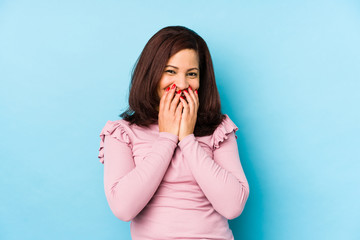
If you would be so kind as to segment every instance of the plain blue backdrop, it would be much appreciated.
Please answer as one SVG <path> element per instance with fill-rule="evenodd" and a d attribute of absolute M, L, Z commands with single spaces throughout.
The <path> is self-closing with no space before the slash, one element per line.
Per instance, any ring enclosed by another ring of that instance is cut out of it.
<path fill-rule="evenodd" d="M 208 44 L 212 56 L 223 109 L 240 129 L 237 133 L 240 158 L 250 186 L 250 195 L 243 214 L 229 223 L 236 239 L 272 240 L 335 239 L 360 239 L 360 176 L 360 112 L 360 2 L 354 0 L 304 1 L 54 1 L 0 1 L 0 96 L 1 156 L 0 239 L 54 239 L 130 239 L 130 223 L 121 221 L 114 216 L 108 207 L 103 188 L 103 166 L 97 157 L 100 140 L 99 135 L 107 120 L 116 120 L 127 105 L 128 89 L 132 67 L 149 38 L 164 26 L 181 25 L 191 28 L 203 37 Z"/>

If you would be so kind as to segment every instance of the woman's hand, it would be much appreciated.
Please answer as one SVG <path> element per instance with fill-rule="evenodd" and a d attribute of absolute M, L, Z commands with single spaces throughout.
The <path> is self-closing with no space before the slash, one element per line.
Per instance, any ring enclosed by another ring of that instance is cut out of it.
<path fill-rule="evenodd" d="M 183 107 L 181 102 L 179 102 L 180 96 L 180 94 L 175 94 L 175 98 L 174 95 L 176 86 L 174 84 L 171 89 L 167 90 L 162 96 L 160 100 L 159 109 L 158 122 L 159 128 L 159 132 L 168 132 L 178 136 L 179 132 L 181 116 L 182 109 Z"/>
<path fill-rule="evenodd" d="M 197 113 L 199 106 L 199 100 L 197 91 L 194 92 L 191 88 L 190 86 L 189 88 L 189 92 L 186 90 L 183 91 L 185 96 L 186 96 L 186 100 L 181 98 L 180 99 L 184 108 L 181 116 L 181 120 L 179 134 L 179 141 L 180 141 L 185 137 L 188 135 L 192 134 L 194 131 L 195 126 L 197 118 Z"/>

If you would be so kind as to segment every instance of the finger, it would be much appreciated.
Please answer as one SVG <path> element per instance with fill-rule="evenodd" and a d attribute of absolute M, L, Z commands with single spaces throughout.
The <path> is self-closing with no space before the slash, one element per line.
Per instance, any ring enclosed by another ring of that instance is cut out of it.
<path fill-rule="evenodd" d="M 187 102 L 182 98 L 180 98 L 181 103 L 182 101 L 183 107 L 183 111 L 184 117 L 188 115 L 186 114 L 188 114 L 190 109 L 189 110 L 189 106 Z"/>
<path fill-rule="evenodd" d="M 196 100 L 196 97 L 194 92 L 190 86 L 189 85 L 188 91 L 187 91 L 189 95 L 190 95 L 194 102 L 195 104 Z"/>
<path fill-rule="evenodd" d="M 197 110 L 199 106 L 199 100 L 197 90 L 198 89 L 192 90 L 191 86 L 189 86 L 190 92 L 189 90 L 189 94 L 193 97 L 196 108 Z"/>
<path fill-rule="evenodd" d="M 170 88 L 170 89 L 165 99 L 165 103 L 164 106 L 165 104 L 164 108 L 167 110 L 171 109 L 170 108 L 171 100 L 173 99 L 176 85 L 174 83 Z"/>
<path fill-rule="evenodd" d="M 199 89 L 195 89 L 195 91 L 194 89 L 195 95 L 198 101 L 199 101 L 198 90 Z"/>
<path fill-rule="evenodd" d="M 187 90 L 184 90 L 184 95 L 186 96 L 186 100 L 187 100 L 189 106 L 189 110 L 190 112 L 194 112 L 195 106 L 196 108 L 193 97 L 191 97 Z"/>
<path fill-rule="evenodd" d="M 178 94 L 177 92 L 171 102 L 170 109 L 171 112 L 174 112 L 175 111 L 177 106 L 179 102 L 180 96 L 181 95 L 178 91 Z"/>
<path fill-rule="evenodd" d="M 164 110 L 165 100 L 168 93 L 168 90 L 166 90 L 164 94 L 162 96 L 160 100 L 159 107 L 159 112 Z"/>
<path fill-rule="evenodd" d="M 176 110 L 175 114 L 176 118 L 176 121 L 180 121 L 181 117 L 181 113 L 182 113 L 183 106 L 182 102 L 180 102 L 177 107 Z"/>
<path fill-rule="evenodd" d="M 193 98 L 195 105 L 196 107 L 198 105 L 197 102 L 198 104 L 197 97 L 194 90 L 192 90 L 192 89 L 189 85 L 189 93 L 192 98 Z"/>
<path fill-rule="evenodd" d="M 196 101 L 195 101 L 197 105 L 197 110 L 199 107 L 199 102 L 198 89 L 195 89 L 194 92 L 195 97 Z"/>

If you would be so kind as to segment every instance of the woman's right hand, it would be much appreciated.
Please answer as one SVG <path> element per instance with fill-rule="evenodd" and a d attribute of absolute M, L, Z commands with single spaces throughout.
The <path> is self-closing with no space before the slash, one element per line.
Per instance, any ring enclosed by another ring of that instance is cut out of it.
<path fill-rule="evenodd" d="M 176 86 L 175 84 L 168 90 L 170 91 L 165 91 L 160 100 L 158 120 L 159 130 L 159 132 L 168 132 L 173 134 L 179 136 L 180 123 L 181 119 L 182 109 L 183 107 L 181 102 L 179 102 L 180 96 L 182 94 L 179 94 L 175 93 Z"/>

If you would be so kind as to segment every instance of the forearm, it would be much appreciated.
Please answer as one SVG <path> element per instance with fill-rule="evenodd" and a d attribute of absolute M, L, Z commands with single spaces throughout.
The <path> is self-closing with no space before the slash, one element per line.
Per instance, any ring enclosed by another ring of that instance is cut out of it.
<path fill-rule="evenodd" d="M 227 164 L 235 166 L 226 169 L 219 164 L 207 154 L 207 153 L 200 145 L 192 133 L 186 137 L 178 144 L 181 149 L 183 155 L 190 167 L 194 177 L 202 190 L 215 209 L 217 211 L 225 217 L 229 219 L 232 219 L 240 215 L 244 207 L 249 194 L 249 186 L 241 167 L 236 145 L 233 141 L 231 151 L 221 153 L 222 150 L 217 150 L 216 157 L 219 158 L 223 158 L 223 165 Z M 223 150 L 227 151 L 228 149 Z"/>
<path fill-rule="evenodd" d="M 130 149 L 126 146 L 122 145 L 122 149 L 119 149 L 119 145 L 115 146 L 106 146 L 105 149 L 113 149 L 112 153 L 105 152 L 104 186 L 106 195 L 109 205 L 115 216 L 124 221 L 129 221 L 132 219 L 143 209 L 153 196 L 162 180 L 165 173 L 172 158 L 175 149 L 177 145 L 177 136 L 167 133 L 160 133 L 158 138 L 154 142 L 150 152 L 136 165 L 133 162 L 132 166 L 121 164 L 121 158 L 126 156 L 129 160 L 129 154 L 133 155 Z M 116 144 L 109 140 L 109 144 Z M 128 168 L 126 174 L 124 168 Z M 121 168 L 123 172 L 119 173 Z M 106 164 L 110 162 L 112 164 Z"/>

